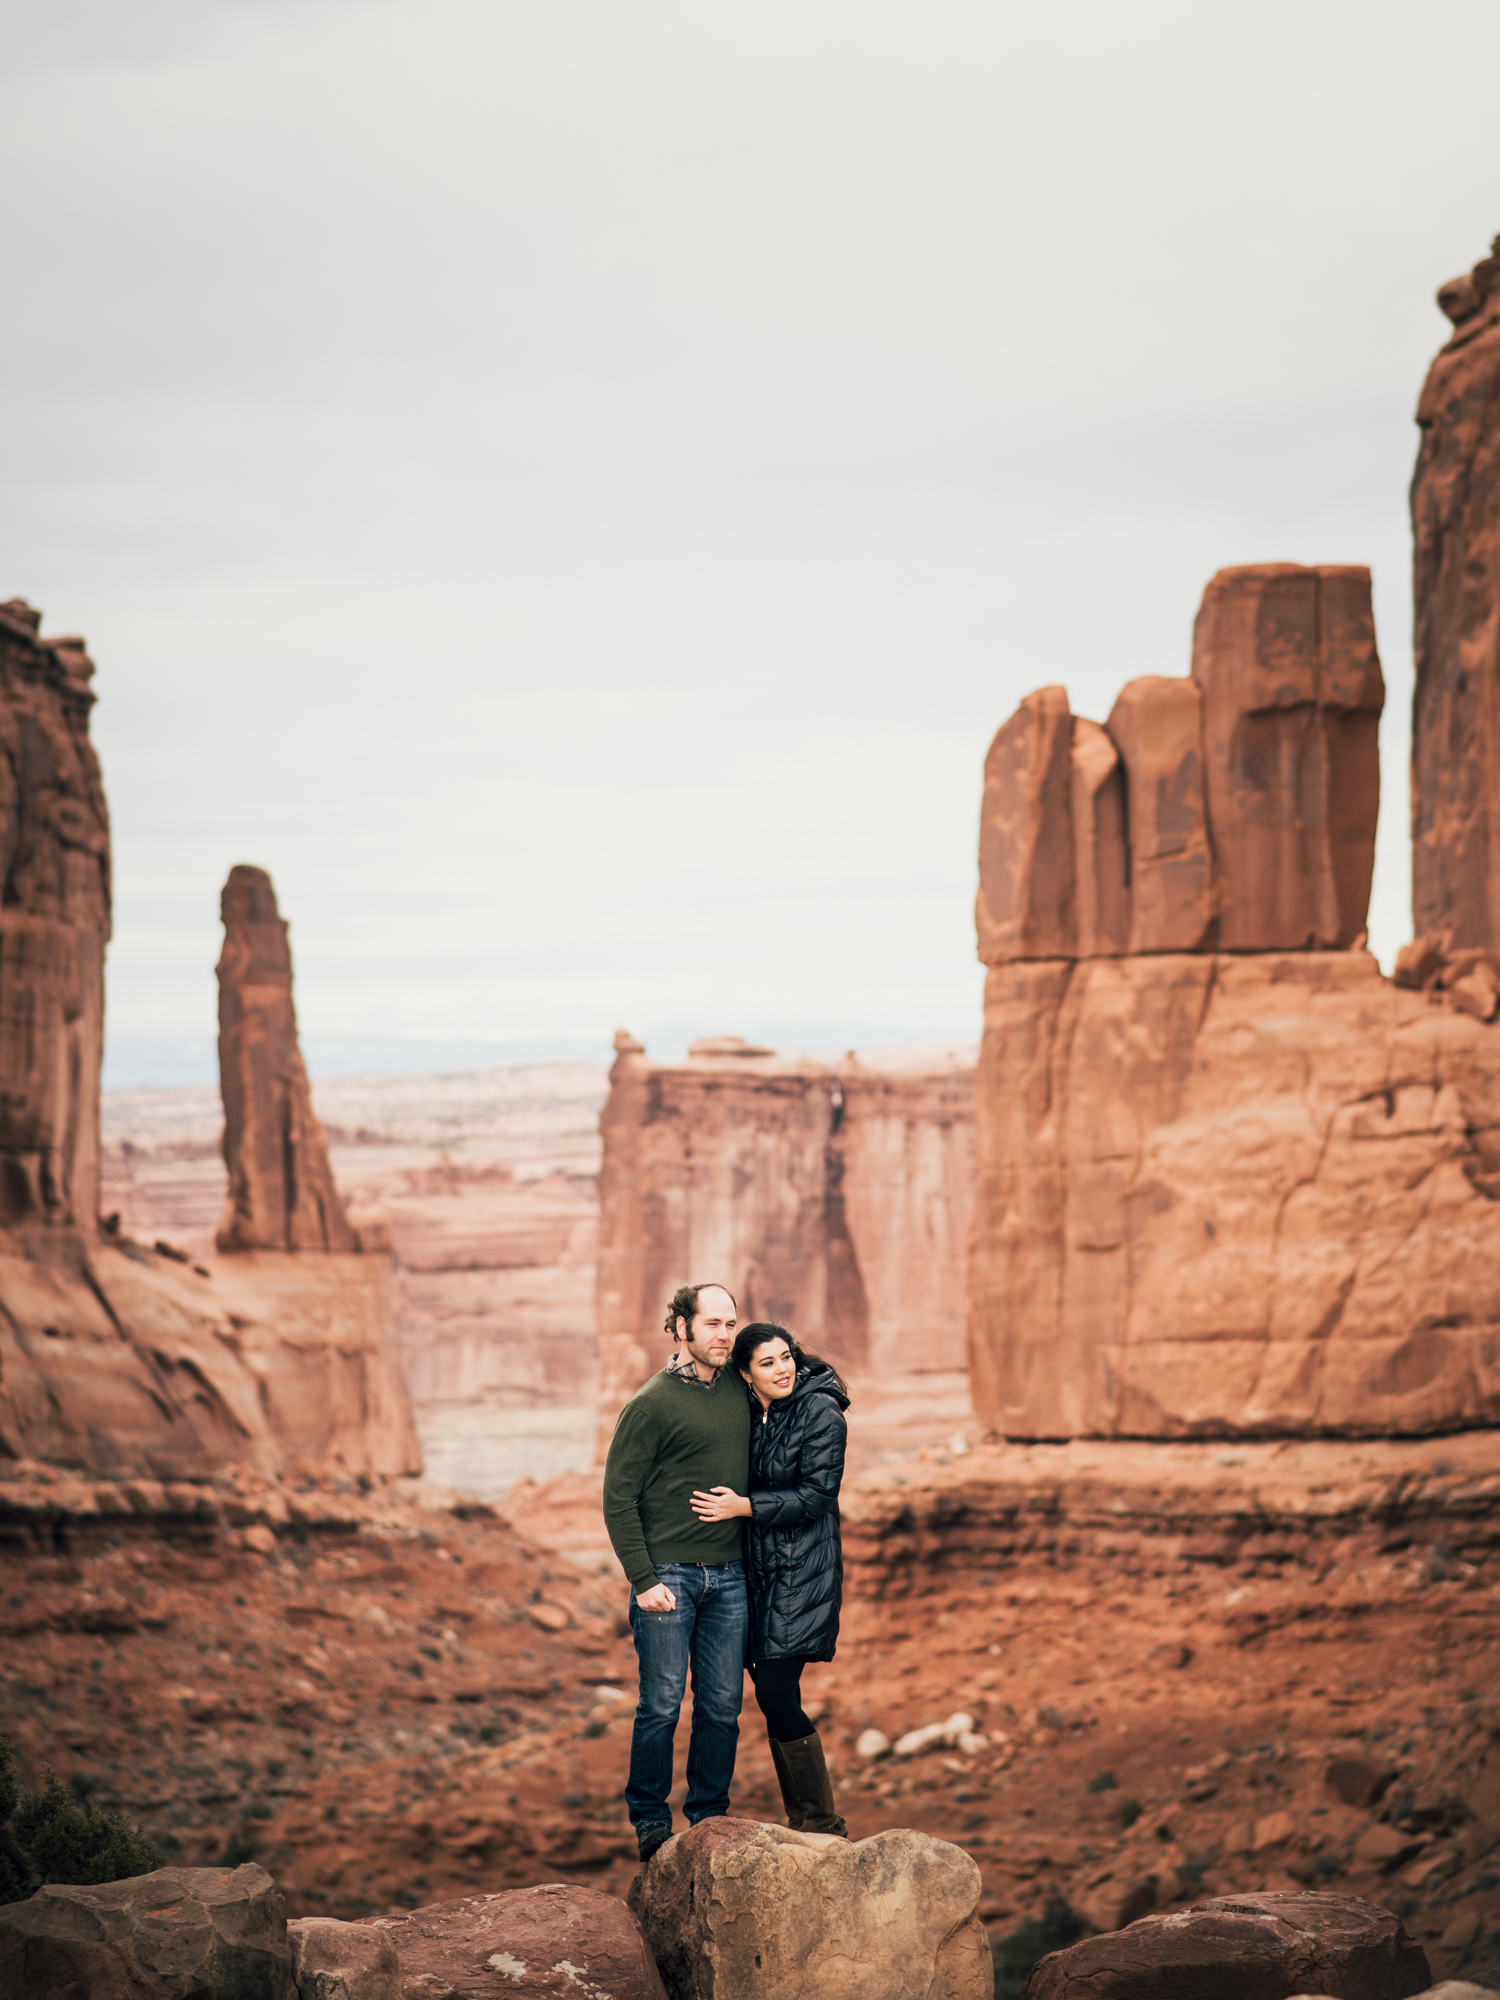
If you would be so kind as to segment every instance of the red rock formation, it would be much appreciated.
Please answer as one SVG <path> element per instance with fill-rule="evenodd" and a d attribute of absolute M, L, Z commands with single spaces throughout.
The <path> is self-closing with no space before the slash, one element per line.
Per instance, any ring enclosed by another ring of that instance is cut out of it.
<path fill-rule="evenodd" d="M 965 1239 L 972 1184 L 972 1072 L 962 1056 L 916 1052 L 869 1062 L 852 1056 L 839 1064 L 741 1054 L 696 1056 L 681 1064 L 648 1063 L 641 1044 L 621 1034 L 601 1126 L 599 1266 L 600 1436 L 606 1444 L 618 1408 L 671 1351 L 662 1330 L 666 1302 L 681 1283 L 717 1279 L 734 1290 L 742 1318 L 779 1318 L 848 1372 L 939 1376 L 961 1368 Z"/>
<path fill-rule="evenodd" d="M 1104 728 L 1069 714 L 1065 689 L 1049 687 L 1027 697 L 995 738 L 986 761 L 976 914 L 979 956 L 986 964 L 1158 952 L 1346 947 L 1363 931 L 1371 881 L 1379 794 L 1378 726 L 1385 693 L 1375 646 L 1368 570 L 1274 564 L 1224 570 L 1209 582 L 1195 628 L 1191 679 L 1147 676 L 1124 687 Z"/>
<path fill-rule="evenodd" d="M 995 737 L 986 760 L 980 836 L 980 886 L 976 912 L 981 958 L 986 962 L 1071 955 L 1077 947 L 1074 902 L 1072 724 L 1065 688 L 1047 687 L 1029 695 Z"/>
<path fill-rule="evenodd" d="M 1194 628 L 1192 678 L 1202 692 L 1207 815 L 1215 864 L 1220 947 L 1231 950 L 1297 949 L 1309 945 L 1346 948 L 1364 928 L 1371 882 L 1379 798 L 1378 728 L 1385 690 L 1376 651 L 1368 569 L 1267 564 L 1220 571 L 1208 585 Z"/>
<path fill-rule="evenodd" d="M 267 1249 L 349 1251 L 358 1247 L 334 1184 L 322 1130 L 312 1109 L 310 1089 L 298 1043 L 287 922 L 280 917 L 270 876 L 262 869 L 241 865 L 232 867 L 220 900 L 225 939 L 218 965 L 220 1071 L 225 1121 L 223 1147 L 229 1179 L 227 1206 L 216 1240 L 220 1251 Z"/>
<path fill-rule="evenodd" d="M 0 926 L 0 1457 L 49 1461 L 112 1473 L 201 1478 L 233 1464 L 268 1472 L 308 1457 L 366 1473 L 418 1472 L 421 1460 L 395 1355 L 389 1260 L 380 1256 L 289 1260 L 265 1251 L 227 1261 L 217 1275 L 98 1227 L 99 1083 L 103 1011 L 103 953 L 109 926 L 109 843 L 102 788 L 87 730 L 90 667 L 81 641 L 41 642 L 38 614 L 13 603 L 0 614 L 0 782 L 7 790 L 4 909 Z"/>
<path fill-rule="evenodd" d="M 1468 274 L 1443 286 L 1437 300 L 1456 330 L 1432 364 L 1417 409 L 1422 438 L 1412 488 L 1416 681 L 1412 746 L 1413 906 L 1417 935 L 1444 935 L 1453 947 L 1500 948 L 1500 592 L 1500 244 Z"/>
<path fill-rule="evenodd" d="M 1214 936 L 1216 909 L 1204 795 L 1200 693 L 1192 681 L 1150 675 L 1128 683 L 1115 702 L 1106 728 L 1119 748 L 1125 775 L 1131 920 L 1128 947 L 1135 952 L 1208 949 Z"/>
<path fill-rule="evenodd" d="M 109 828 L 98 764 L 88 733 L 93 668 L 80 639 L 41 642 L 39 613 L 16 599 L 0 609 L 0 1009 L 0 1227 L 92 1228 L 98 1211 L 98 1089 L 103 1033 L 103 956 L 110 933 Z"/>
<path fill-rule="evenodd" d="M 1348 954 L 1173 955 L 996 967 L 989 972 L 979 1073 L 974 1249 L 970 1270 L 971 1377 L 976 1411 L 987 1426 L 1012 1437 L 1423 1433 L 1500 1421 L 1500 1141 L 1500 1050 L 1486 1025 L 1386 982 L 1370 955 Z"/>
<path fill-rule="evenodd" d="M 1191 679 L 1132 681 L 1108 719 L 1124 776 L 1130 951 L 1103 951 L 1108 923 L 1061 922 L 1059 912 L 1119 906 L 1112 811 L 1049 821 L 1053 858 L 1042 866 L 1037 821 L 986 811 L 981 834 L 981 913 L 993 875 L 1009 908 L 1045 906 L 1053 921 L 1023 934 L 980 921 L 979 952 L 989 965 L 977 1090 L 977 1174 L 969 1290 L 971 1386 L 980 1420 L 1009 1437 L 1423 1433 L 1500 1422 L 1500 1145 L 1500 1047 L 1485 1025 L 1500 1012 L 1500 974 L 1487 957 L 1427 941 L 1405 954 L 1394 983 L 1360 950 L 1373 864 L 1382 686 L 1364 569 L 1265 565 L 1222 571 L 1208 585 L 1195 628 Z M 1047 690 L 1002 729 L 996 745 L 1037 744 L 1036 703 L 1062 732 L 1059 691 Z M 1109 786 L 1108 750 L 1075 722 L 1072 741 Z M 1060 886 L 1055 856 L 1071 846 L 1073 878 Z"/>

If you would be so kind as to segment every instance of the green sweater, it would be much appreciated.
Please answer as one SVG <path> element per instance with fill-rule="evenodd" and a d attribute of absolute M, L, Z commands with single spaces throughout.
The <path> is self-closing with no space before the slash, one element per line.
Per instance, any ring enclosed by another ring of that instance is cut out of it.
<path fill-rule="evenodd" d="M 603 1514 L 611 1543 L 634 1590 L 641 1593 L 658 1582 L 652 1564 L 722 1565 L 742 1559 L 740 1519 L 704 1523 L 691 1511 L 690 1493 L 722 1484 L 744 1494 L 749 1476 L 750 1402 L 740 1377 L 724 1369 L 710 1385 L 663 1371 L 649 1380 L 623 1408 L 615 1425 L 603 1482 Z"/>

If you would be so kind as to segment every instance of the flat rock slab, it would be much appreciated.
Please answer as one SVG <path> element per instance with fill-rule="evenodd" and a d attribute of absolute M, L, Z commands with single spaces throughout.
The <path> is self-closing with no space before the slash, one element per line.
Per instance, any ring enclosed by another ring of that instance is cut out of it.
<path fill-rule="evenodd" d="M 399 1962 L 401 2000 L 548 2000 L 565 1995 L 586 2000 L 666 2000 L 660 1977 L 634 1916 L 622 1901 L 589 1888 L 565 1884 L 548 1884 L 521 1890 L 476 1896 L 420 1908 L 403 1917 L 370 1918 L 362 1922 L 388 1938 Z"/>
<path fill-rule="evenodd" d="M 202 2000 L 202 1996 L 233 1996 L 233 2000 L 297 2000 L 283 1899 L 269 1873 L 251 1862 L 232 1869 L 167 1868 L 124 1881 L 92 1886 L 48 1885 L 24 1901 L 0 1907 L 0 1992 L 9 2000 Z"/>
<path fill-rule="evenodd" d="M 977 1915 L 980 1869 L 962 1849 L 919 1832 L 897 1828 L 855 1843 L 750 1821 L 716 1817 L 666 1842 L 635 1880 L 629 1896 L 673 2000 L 993 2000 L 993 1962 L 987 1935 Z"/>
<path fill-rule="evenodd" d="M 1287 2000 L 1299 1994 L 1329 1995 L 1335 2000 L 1409 2000 L 1429 1987 L 1430 1974 L 1424 1953 L 1390 1911 L 1360 1899 L 1312 1891 L 1255 1893 L 1212 1899 L 1184 1912 L 1144 1918 L 1113 1934 L 1090 1938 L 1041 1960 L 1028 1979 L 1022 2000 L 1206 2000 Z"/>

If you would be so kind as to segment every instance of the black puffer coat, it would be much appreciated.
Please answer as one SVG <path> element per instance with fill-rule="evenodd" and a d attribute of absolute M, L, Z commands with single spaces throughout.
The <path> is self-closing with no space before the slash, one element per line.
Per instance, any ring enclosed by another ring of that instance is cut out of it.
<path fill-rule="evenodd" d="M 826 1368 L 800 1368 L 792 1393 L 762 1413 L 757 1403 L 752 1412 L 749 1493 L 752 1511 L 743 1539 L 750 1600 L 750 1661 L 784 1658 L 833 1660 L 841 1606 L 842 1566 L 838 1502 L 846 1444 L 845 1410 L 849 1401 Z"/>

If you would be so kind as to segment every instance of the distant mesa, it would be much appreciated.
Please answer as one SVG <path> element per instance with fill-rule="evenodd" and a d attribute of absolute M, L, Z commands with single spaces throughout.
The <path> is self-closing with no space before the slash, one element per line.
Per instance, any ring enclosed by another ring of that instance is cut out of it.
<path fill-rule="evenodd" d="M 775 1058 L 775 1048 L 750 1043 L 740 1036 L 721 1035 L 701 1038 L 689 1044 L 687 1052 L 690 1058 L 703 1059 L 744 1058 Z"/>

